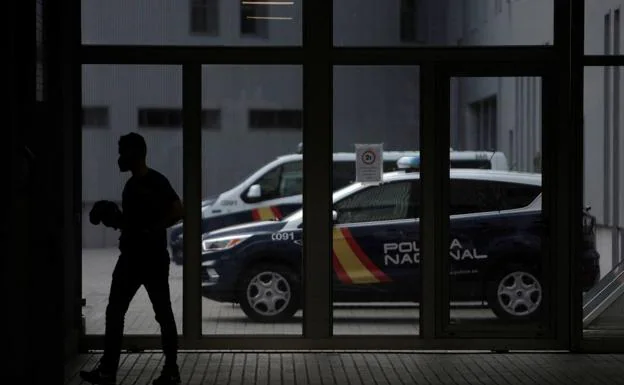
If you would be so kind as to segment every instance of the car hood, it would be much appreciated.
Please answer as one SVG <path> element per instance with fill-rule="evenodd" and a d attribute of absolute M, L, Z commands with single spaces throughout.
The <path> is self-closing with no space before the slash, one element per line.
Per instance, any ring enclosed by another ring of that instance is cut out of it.
<path fill-rule="evenodd" d="M 277 221 L 259 221 L 231 226 L 219 229 L 202 235 L 202 239 L 204 239 L 234 235 L 244 233 L 252 233 L 273 232 L 278 231 L 285 226 L 285 222 Z"/>

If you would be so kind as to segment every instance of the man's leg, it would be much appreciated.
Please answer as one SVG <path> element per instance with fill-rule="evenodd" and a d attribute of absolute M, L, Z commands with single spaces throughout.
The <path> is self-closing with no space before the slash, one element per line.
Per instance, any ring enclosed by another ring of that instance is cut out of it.
<path fill-rule="evenodd" d="M 119 364 L 121 345 L 123 336 L 124 322 L 125 315 L 132 299 L 140 286 L 140 281 L 137 276 L 136 272 L 132 271 L 128 262 L 123 256 L 120 256 L 113 272 L 108 304 L 106 310 L 105 343 L 103 356 L 97 368 L 91 371 L 81 371 L 80 374 L 83 380 L 96 384 L 116 384 L 116 374 Z"/>
<path fill-rule="evenodd" d="M 177 329 L 170 299 L 169 276 L 169 260 L 164 261 L 157 258 L 146 274 L 143 282 L 152 304 L 156 320 L 160 325 L 163 351 L 165 356 L 164 373 L 173 375 L 173 384 L 176 380 L 175 377 L 179 377 L 177 361 L 178 337 Z"/>
<path fill-rule="evenodd" d="M 106 309 L 105 343 L 103 356 L 101 362 L 104 368 L 108 369 L 117 370 L 119 363 L 124 327 L 124 319 L 130 303 L 138 290 L 141 284 L 136 272 L 132 269 L 131 265 L 127 259 L 121 256 L 117 263 L 113 273 L 108 305 Z"/>

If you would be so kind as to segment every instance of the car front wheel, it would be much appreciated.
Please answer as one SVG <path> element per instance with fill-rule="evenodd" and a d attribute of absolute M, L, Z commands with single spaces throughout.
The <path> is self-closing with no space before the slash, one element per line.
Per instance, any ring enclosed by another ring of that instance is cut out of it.
<path fill-rule="evenodd" d="M 238 300 L 243 311 L 252 320 L 265 323 L 286 321 L 292 318 L 299 306 L 300 279 L 290 268 L 282 265 L 262 264 L 250 267 L 243 275 L 238 290 Z"/>

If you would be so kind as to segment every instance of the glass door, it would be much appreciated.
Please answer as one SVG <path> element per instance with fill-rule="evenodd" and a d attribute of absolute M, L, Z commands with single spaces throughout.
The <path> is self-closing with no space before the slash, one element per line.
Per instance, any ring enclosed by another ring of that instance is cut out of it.
<path fill-rule="evenodd" d="M 503 63 L 476 63 L 436 67 L 435 152 L 427 153 L 436 163 L 427 169 L 435 174 L 430 180 L 436 192 L 432 198 L 435 212 L 435 262 L 424 273 L 434 273 L 435 299 L 435 338 L 466 338 L 499 340 L 506 346 L 525 346 L 529 348 L 566 347 L 567 339 L 569 294 L 566 289 L 569 265 L 568 254 L 558 252 L 558 243 L 564 241 L 555 232 L 558 219 L 555 201 L 557 194 L 557 158 L 556 141 L 558 104 L 555 94 L 556 79 L 544 65 L 508 66 Z"/>

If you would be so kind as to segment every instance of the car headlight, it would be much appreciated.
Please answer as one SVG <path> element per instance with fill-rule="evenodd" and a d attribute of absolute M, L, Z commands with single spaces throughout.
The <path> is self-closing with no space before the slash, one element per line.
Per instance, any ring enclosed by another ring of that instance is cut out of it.
<path fill-rule="evenodd" d="M 240 244 L 252 235 L 248 234 L 246 235 L 241 235 L 231 236 L 219 238 L 210 238 L 202 241 L 202 248 L 203 252 L 210 252 L 226 250 L 234 247 Z"/>

